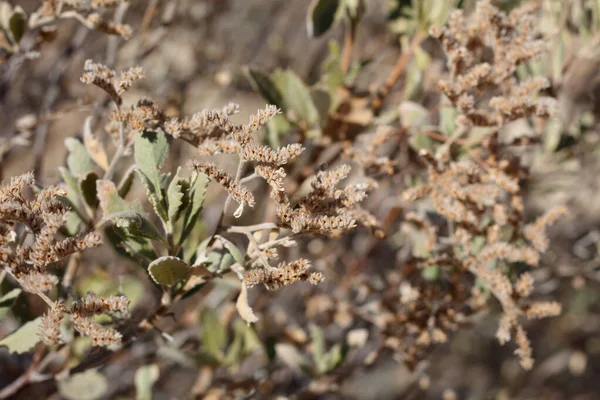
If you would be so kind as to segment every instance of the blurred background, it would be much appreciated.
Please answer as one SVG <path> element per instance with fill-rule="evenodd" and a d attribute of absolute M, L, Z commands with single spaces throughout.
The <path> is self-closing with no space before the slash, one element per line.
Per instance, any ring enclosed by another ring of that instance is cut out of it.
<path fill-rule="evenodd" d="M 551 230 L 551 248 L 534 274 L 537 284 L 536 297 L 560 301 L 564 306 L 562 316 L 527 324 L 536 360 L 534 370 L 522 371 L 510 345 L 500 347 L 495 337 L 498 307 L 492 304 L 488 312 L 475 315 L 445 343 L 436 345 L 426 359 L 409 369 L 396 355 L 381 356 L 373 364 L 362 363 L 379 338 L 371 324 L 357 318 L 355 271 L 376 288 L 381 277 L 393 283 L 393 271 L 404 271 L 409 244 L 397 236 L 394 248 L 375 244 L 369 235 L 357 233 L 335 242 L 307 238 L 296 251 L 308 253 L 319 270 L 328 270 L 326 282 L 316 287 L 299 284 L 282 291 L 253 293 L 250 299 L 264 323 L 245 340 L 246 352 L 230 366 L 216 366 L 198 361 L 199 327 L 205 307 L 217 309 L 224 327 L 231 323 L 234 298 L 225 284 L 183 302 L 175 312 L 178 329 L 171 329 L 171 321 L 161 321 L 181 347 L 173 349 L 151 335 L 100 368 L 109 383 L 98 397 L 70 397 L 48 381 L 31 384 L 14 394 L 14 398 L 135 398 L 134 376 L 139 367 L 157 361 L 162 370 L 154 385 L 154 399 L 205 398 L 262 398 L 246 389 L 260 382 L 273 397 L 294 395 L 298 398 L 417 399 L 600 399 L 600 349 L 600 132 L 597 125 L 600 103 L 600 0 L 544 0 L 538 14 L 540 31 L 549 37 L 548 53 L 541 59 L 526 65 L 520 73 L 546 76 L 552 84 L 544 94 L 558 98 L 560 113 L 542 127 L 526 123 L 510 126 L 516 131 L 541 132 L 540 142 L 526 151 L 531 173 L 525 184 L 526 212 L 532 218 L 558 204 L 567 204 L 571 213 Z M 269 73 L 278 67 L 292 69 L 308 86 L 320 81 L 333 50 L 332 40 L 342 46 L 350 26 L 338 22 L 317 38 L 306 33 L 311 1 L 263 0 L 133 0 L 115 12 L 117 18 L 134 28 L 134 36 L 128 41 L 87 29 L 76 21 L 61 20 L 49 41 L 40 44 L 38 57 L 16 59 L 0 54 L 0 180 L 32 170 L 42 184 L 58 183 L 67 152 L 65 137 L 81 137 L 85 117 L 104 114 L 106 106 L 96 88 L 80 83 L 84 61 L 89 58 L 120 70 L 141 64 L 147 76 L 124 95 L 127 104 L 149 96 L 171 116 L 181 116 L 235 102 L 242 110 L 234 119 L 241 122 L 266 102 L 249 75 L 249 69 Z M 401 114 L 410 106 L 433 112 L 441 103 L 433 85 L 447 73 L 441 48 L 426 34 L 431 23 L 444 23 L 451 8 L 473 9 L 474 1 L 452 1 L 368 0 L 355 33 L 351 64 L 357 69 L 351 83 L 353 104 L 375 96 L 396 73 L 377 115 L 352 114 L 360 133 L 378 125 L 405 127 Z M 121 276 L 138 309 L 150 308 L 153 300 L 148 278 L 112 255 L 98 252 L 89 256 L 81 291 L 113 276 Z M 309 350 L 324 333 L 328 350 L 344 341 L 344 354 L 334 366 L 335 373 L 307 371 L 297 357 L 311 358 Z M 32 361 L 33 354 L 11 355 L 0 348 L 0 389 L 17 379 Z M 0 322 L 0 338 L 12 331 L 37 300 L 28 298 Z M 418 169 L 410 158 L 422 144 L 418 139 L 398 145 L 397 158 L 406 175 Z M 383 219 L 390 216 L 390 188 L 406 181 L 399 179 L 369 201 L 374 214 Z M 172 170 L 194 156 L 192 147 L 175 143 L 166 168 Z M 208 225 L 214 225 L 220 211 L 219 194 L 209 193 L 205 214 Z M 29 14 L 37 10 L 40 1 L 8 1 Z M 494 1 L 506 11 L 527 1 Z M 268 350 L 279 345 L 279 360 L 269 360 Z M 436 110 L 433 124 L 444 118 Z M 79 357 L 91 351 L 82 347 Z"/>

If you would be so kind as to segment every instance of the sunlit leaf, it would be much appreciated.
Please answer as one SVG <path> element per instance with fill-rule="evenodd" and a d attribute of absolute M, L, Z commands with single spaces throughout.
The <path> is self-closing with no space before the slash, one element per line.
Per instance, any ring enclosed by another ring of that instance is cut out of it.
<path fill-rule="evenodd" d="M 41 322 L 41 316 L 35 319 L 26 323 L 0 341 L 0 346 L 6 346 L 9 352 L 13 353 L 22 354 L 27 352 L 35 346 L 40 340 L 38 333 Z"/>
<path fill-rule="evenodd" d="M 88 154 L 86 149 L 82 142 L 74 138 L 65 138 L 65 144 L 69 151 L 67 158 L 67 166 L 70 172 L 74 177 L 82 179 L 91 172 L 93 171 L 93 164 L 91 159 Z"/>
<path fill-rule="evenodd" d="M 177 172 L 175 176 L 171 181 L 168 187 L 167 193 L 168 209 L 168 217 L 172 224 L 177 220 L 180 210 L 182 206 L 182 201 L 184 194 L 182 190 L 182 185 L 183 179 L 179 175 L 181 171 L 181 167 L 178 167 Z"/>
<path fill-rule="evenodd" d="M 132 210 L 133 211 L 142 212 L 143 209 L 141 205 L 138 201 L 131 203 L 126 202 L 123 198 L 121 198 L 114 183 L 108 180 L 96 180 L 97 194 L 103 213 L 107 215 L 114 213 Z"/>
<path fill-rule="evenodd" d="M 258 321 L 258 317 L 254 313 L 248 302 L 248 296 L 246 283 L 242 282 L 241 286 L 241 290 L 236 303 L 236 308 L 242 319 L 248 324 L 253 323 Z"/>
<path fill-rule="evenodd" d="M 101 141 L 93 134 L 91 124 L 92 118 L 90 115 L 85 121 L 83 131 L 83 142 L 88 154 L 97 165 L 101 167 L 104 171 L 108 170 L 109 166 L 108 157 Z"/>
<path fill-rule="evenodd" d="M 184 226 L 180 242 L 183 242 L 194 228 L 203 206 L 207 187 L 210 179 L 204 174 L 200 173 L 198 174 L 193 174 L 191 178 L 191 183 L 189 193 L 189 201 L 190 203 L 186 211 L 184 219 Z"/>
<path fill-rule="evenodd" d="M 153 280 L 158 284 L 162 285 L 171 286 L 177 282 L 188 277 L 190 273 L 190 266 L 182 260 L 173 256 L 163 256 L 153 261 L 148 267 L 148 271 Z"/>

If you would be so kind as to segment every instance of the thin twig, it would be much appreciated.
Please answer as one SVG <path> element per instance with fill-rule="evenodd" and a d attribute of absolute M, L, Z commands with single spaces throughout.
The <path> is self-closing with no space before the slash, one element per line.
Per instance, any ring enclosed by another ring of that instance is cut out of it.
<path fill-rule="evenodd" d="M 409 48 L 403 51 L 399 57 L 393 69 L 382 87 L 377 92 L 375 97 L 371 103 L 371 107 L 376 114 L 379 111 L 383 105 L 383 101 L 404 71 L 408 62 L 412 56 L 416 47 L 420 43 L 421 39 L 420 35 L 415 35 L 410 43 Z"/>
<path fill-rule="evenodd" d="M 341 69 L 344 74 L 348 72 L 351 61 L 354 46 L 355 42 L 356 32 L 358 24 L 358 19 L 350 19 L 349 25 L 346 30 L 344 38 L 344 44 L 341 55 L 341 61 L 340 63 Z"/>

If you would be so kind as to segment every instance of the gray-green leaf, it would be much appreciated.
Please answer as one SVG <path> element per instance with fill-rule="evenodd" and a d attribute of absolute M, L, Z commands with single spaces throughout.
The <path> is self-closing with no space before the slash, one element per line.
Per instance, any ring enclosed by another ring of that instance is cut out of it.
<path fill-rule="evenodd" d="M 70 376 L 64 379 L 58 380 L 57 378 L 57 385 L 61 396 L 69 400 L 94 400 L 102 398 L 105 394 L 108 388 L 108 383 L 106 378 L 102 374 L 95 370 L 87 370 L 87 371 Z"/>
<path fill-rule="evenodd" d="M 38 331 L 41 324 L 41 316 L 35 319 L 26 323 L 15 331 L 4 338 L 5 339 L 0 340 L 0 346 L 6 346 L 9 352 L 13 353 L 22 354 L 27 352 L 37 344 L 40 340 L 38 335 Z"/>
<path fill-rule="evenodd" d="M 236 245 L 227 239 L 217 234 L 217 238 L 229 252 L 235 261 L 237 263 L 241 266 L 244 266 L 244 256 L 243 254 Z"/>
<path fill-rule="evenodd" d="M 184 220 L 184 228 L 180 242 L 183 243 L 193 229 L 202 208 L 204 201 L 207 187 L 210 179 L 204 174 L 201 173 L 192 175 L 191 180 L 189 199 L 190 203 L 187 209 Z"/>
<path fill-rule="evenodd" d="M 190 268 L 189 265 L 179 258 L 172 256 L 163 256 L 153 261 L 148 267 L 148 271 L 153 280 L 157 283 L 162 285 L 171 286 L 177 282 L 188 277 L 190 272 Z"/>
<path fill-rule="evenodd" d="M 172 179 L 167 191 L 168 209 L 168 217 L 172 224 L 178 219 L 181 207 L 182 207 L 182 201 L 184 194 L 182 188 L 182 180 L 179 175 L 182 167 L 178 167 L 177 172 L 174 178 Z"/>
<path fill-rule="evenodd" d="M 207 352 L 220 361 L 223 357 L 223 353 L 227 340 L 225 327 L 221 323 L 217 315 L 214 310 L 206 306 L 201 312 L 200 317 L 200 321 L 203 331 L 203 350 Z"/>
<path fill-rule="evenodd" d="M 152 400 L 152 388 L 155 383 L 158 379 L 160 374 L 159 368 L 157 364 L 150 364 L 141 367 L 137 369 L 134 380 L 135 384 L 136 392 L 136 400 Z"/>
<path fill-rule="evenodd" d="M 309 91 L 307 87 L 297 74 L 291 70 L 286 70 L 275 70 L 272 77 L 279 90 L 282 94 L 287 110 L 287 115 L 293 120 L 298 121 L 302 121 L 307 124 L 306 128 L 310 128 L 319 122 L 319 114 L 314 104 Z"/>
<path fill-rule="evenodd" d="M 136 137 L 134 144 L 134 154 L 137 167 L 147 178 L 151 186 L 144 182 L 149 190 L 155 193 L 158 199 L 162 202 L 163 198 L 161 182 L 160 170 L 168 154 L 168 145 L 166 137 L 163 131 L 159 129 L 156 131 L 146 131 Z"/>
<path fill-rule="evenodd" d="M 127 229 L 131 235 L 145 238 L 157 241 L 164 242 L 163 236 L 154 225 L 154 224 L 147 219 L 141 214 L 137 212 L 129 210 L 130 211 L 122 211 L 105 215 L 104 219 L 115 223 L 119 227 Z"/>
<path fill-rule="evenodd" d="M 93 164 L 92 160 L 89 156 L 85 147 L 82 142 L 74 138 L 66 138 L 65 144 L 69 151 L 67 158 L 67 166 L 70 172 L 74 177 L 82 179 L 89 173 L 93 171 Z"/>

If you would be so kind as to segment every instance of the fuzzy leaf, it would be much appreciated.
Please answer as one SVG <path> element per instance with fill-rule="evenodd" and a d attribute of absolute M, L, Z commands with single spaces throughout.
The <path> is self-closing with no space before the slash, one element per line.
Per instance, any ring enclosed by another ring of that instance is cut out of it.
<path fill-rule="evenodd" d="M 119 228 L 125 228 L 134 236 L 141 237 L 153 240 L 164 242 L 164 238 L 158 229 L 154 225 L 154 224 L 147 219 L 142 214 L 129 210 L 109 214 L 104 216 L 105 220 L 113 221 Z"/>
<path fill-rule="evenodd" d="M 156 214 L 161 219 L 166 222 L 168 218 L 167 212 L 161 200 L 162 196 L 162 192 L 160 188 L 156 189 L 156 187 L 152 182 L 150 178 L 143 173 L 140 169 L 136 169 L 140 178 L 146 189 L 146 194 L 150 203 L 151 203 Z"/>
<path fill-rule="evenodd" d="M 182 185 L 183 179 L 181 179 L 179 175 L 182 167 L 178 167 L 177 172 L 175 176 L 171 181 L 168 187 L 167 193 L 168 207 L 168 216 L 169 220 L 173 223 L 178 219 L 179 213 L 183 204 L 183 200 L 184 194 L 182 189 Z"/>
<path fill-rule="evenodd" d="M 219 360 L 223 358 L 223 352 L 225 348 L 227 337 L 225 328 L 221 323 L 218 316 L 214 310 L 206 306 L 201 312 L 200 317 L 200 321 L 203 331 L 203 350 L 210 354 Z"/>
<path fill-rule="evenodd" d="M 190 266 L 182 260 L 173 256 L 163 256 L 153 261 L 148 267 L 148 271 L 153 280 L 158 284 L 162 285 L 171 286 L 177 282 L 188 277 L 190 272 Z"/>
<path fill-rule="evenodd" d="M 233 243 L 227 239 L 217 234 L 217 238 L 229 252 L 237 264 L 238 263 L 240 266 L 244 266 L 244 256 L 237 246 Z"/>
<path fill-rule="evenodd" d="M 112 181 L 104 180 L 96 180 L 97 195 L 103 212 L 106 215 L 114 213 L 132 210 L 138 212 L 142 212 L 143 208 L 139 202 L 128 203 L 120 197 L 115 185 Z"/>
<path fill-rule="evenodd" d="M 135 381 L 136 395 L 136 400 L 152 400 L 152 388 L 155 383 L 158 379 L 160 375 L 160 371 L 157 364 L 150 364 L 138 368 L 135 374 L 134 383 Z"/>
<path fill-rule="evenodd" d="M 15 288 L 4 295 L 4 296 L 0 297 L 0 322 L 4 317 L 8 311 L 14 304 L 22 291 L 21 289 Z"/>
<path fill-rule="evenodd" d="M 93 164 L 91 159 L 88 154 L 86 149 L 82 142 L 74 138 L 66 138 L 65 144 L 69 151 L 67 158 L 67 166 L 70 172 L 74 177 L 83 179 L 88 174 L 93 171 Z"/>
<path fill-rule="evenodd" d="M 189 193 L 189 201 L 190 203 L 187 209 L 184 219 L 184 226 L 180 242 L 184 241 L 192 231 L 196 223 L 204 202 L 207 187 L 210 179 L 204 174 L 201 173 L 192 175 Z"/>
<path fill-rule="evenodd" d="M 286 111 L 285 104 L 281 93 L 271 78 L 261 71 L 253 68 L 248 68 L 247 72 L 249 81 L 255 90 L 260 93 L 267 102 L 267 103 L 275 105 L 284 112 Z"/>
<path fill-rule="evenodd" d="M 254 313 L 248 302 L 247 286 L 243 281 L 241 285 L 241 290 L 236 303 L 236 308 L 242 319 L 248 324 L 253 323 L 258 321 L 258 317 Z"/>
<path fill-rule="evenodd" d="M 137 167 L 140 172 L 147 178 L 147 182 L 144 182 L 148 190 L 155 194 L 159 201 L 163 202 L 163 196 L 161 184 L 161 177 L 160 170 L 168 154 L 169 149 L 166 137 L 161 129 L 156 131 L 146 131 L 136 137 L 134 144 L 134 154 Z"/>
<path fill-rule="evenodd" d="M 64 379 L 58 380 L 57 378 L 57 385 L 61 396 L 69 400 L 96 400 L 102 398 L 108 390 L 108 381 L 102 374 L 95 370 L 90 369 L 84 372 L 72 375 Z"/>
<path fill-rule="evenodd" d="M 70 190 L 67 191 L 67 199 L 74 205 L 79 205 L 79 196 L 81 195 L 81 191 L 79 185 L 77 181 L 69 171 L 67 168 L 60 166 L 58 168 L 62 178 L 63 182 L 66 183 Z"/>
<path fill-rule="evenodd" d="M 101 141 L 93 134 L 91 125 L 92 117 L 88 117 L 84 123 L 83 134 L 83 142 L 88 154 L 95 163 L 99 166 L 105 171 L 109 169 L 109 163 L 107 155 L 103 145 Z"/>
<path fill-rule="evenodd" d="M 37 344 L 40 340 L 38 335 L 38 331 L 41 324 L 41 316 L 35 319 L 26 323 L 0 341 L 0 346 L 6 346 L 11 353 L 22 354 L 27 352 Z"/>

